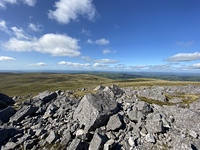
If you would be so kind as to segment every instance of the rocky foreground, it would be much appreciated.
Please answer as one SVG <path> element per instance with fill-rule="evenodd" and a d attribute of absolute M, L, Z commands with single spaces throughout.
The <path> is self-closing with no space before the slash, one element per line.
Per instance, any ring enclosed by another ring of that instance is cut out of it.
<path fill-rule="evenodd" d="M 47 149 L 88 150 L 144 150 L 148 149 L 163 150 L 169 149 L 178 150 L 195 150 L 200 149 L 200 87 L 191 85 L 185 86 L 174 86 L 162 87 L 158 86 L 134 88 L 125 88 L 121 89 L 114 85 L 109 87 L 98 86 L 92 94 L 85 95 L 82 99 L 74 97 L 72 92 L 68 91 L 62 91 L 50 92 L 46 91 L 32 98 L 28 99 L 21 103 L 15 101 L 11 98 L 3 94 L 0 94 L 0 147 L 2 150 L 15 149 L 29 149 L 33 150 L 40 149 Z M 160 102 L 156 104 L 149 104 L 143 101 L 144 98 Z M 14 102 L 19 108 L 13 107 Z M 180 96 L 180 93 L 186 96 Z"/>

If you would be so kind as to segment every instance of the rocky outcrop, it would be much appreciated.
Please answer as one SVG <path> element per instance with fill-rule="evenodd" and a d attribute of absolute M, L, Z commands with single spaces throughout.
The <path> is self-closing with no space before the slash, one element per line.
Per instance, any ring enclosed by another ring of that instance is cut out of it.
<path fill-rule="evenodd" d="M 98 86 L 95 94 L 88 94 L 81 98 L 70 96 L 69 91 L 64 91 L 50 92 L 46 91 L 21 103 L 17 111 L 6 103 L 6 107 L 0 110 L 0 149 L 4 150 L 15 149 L 29 149 L 33 150 L 38 149 L 88 150 L 130 150 L 157 149 L 161 150 L 164 149 L 181 150 L 186 149 L 193 150 L 200 149 L 200 123 L 199 125 L 200 115 L 199 108 L 200 102 L 198 96 L 200 87 L 191 85 L 178 87 L 174 86 L 160 87 L 159 86 L 134 88 L 134 87 L 120 89 L 120 88 L 114 85 L 110 87 Z M 157 104 L 148 103 L 142 100 L 143 97 L 149 98 L 149 103 L 153 99 Z M 169 98 L 173 99 L 178 98 L 183 100 L 172 103 L 166 103 L 171 100 Z M 189 97 L 177 96 L 181 89 L 183 94 L 189 95 Z M 186 100 L 190 101 L 191 94 L 195 94 L 195 99 L 193 98 L 190 104 Z M 183 102 L 187 102 L 184 106 Z"/>
<path fill-rule="evenodd" d="M 79 121 L 81 125 L 84 125 L 84 129 L 86 132 L 90 130 L 92 130 L 94 131 L 95 129 L 104 125 L 106 125 L 107 121 L 110 116 L 118 111 L 118 107 L 117 103 L 114 98 L 104 92 L 102 92 L 95 95 L 90 94 L 83 97 L 83 99 L 82 99 L 74 113 L 74 119 Z"/>

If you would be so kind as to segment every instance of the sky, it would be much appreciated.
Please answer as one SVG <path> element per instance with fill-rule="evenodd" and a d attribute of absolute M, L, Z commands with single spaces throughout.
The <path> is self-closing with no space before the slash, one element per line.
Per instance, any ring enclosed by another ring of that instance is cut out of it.
<path fill-rule="evenodd" d="M 71 70 L 126 71 L 140 71 L 171 72 L 200 72 L 200 0 L 0 0 L 0 70 Z"/>

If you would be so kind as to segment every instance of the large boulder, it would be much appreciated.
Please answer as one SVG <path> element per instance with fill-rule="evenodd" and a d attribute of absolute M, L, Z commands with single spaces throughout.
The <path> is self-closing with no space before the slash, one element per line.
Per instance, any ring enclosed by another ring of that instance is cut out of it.
<path fill-rule="evenodd" d="M 107 122 L 110 116 L 118 112 L 118 105 L 116 101 L 111 96 L 104 92 L 102 92 L 95 95 L 93 94 L 89 94 L 84 96 L 76 109 L 73 116 L 75 120 L 78 120 L 81 125 L 84 125 L 84 129 L 87 133 L 88 130 L 93 130 L 93 131 L 97 128 L 107 124 Z"/>
<path fill-rule="evenodd" d="M 15 135 L 19 133 L 19 131 L 13 128 L 2 128 L 4 129 L 0 128 L 0 137 L 1 135 L 0 142 L 0 146 L 5 144 L 10 138 L 15 136 Z"/>
<path fill-rule="evenodd" d="M 14 115 L 16 112 L 17 111 L 13 108 L 9 106 L 9 107 L 6 108 L 2 110 L 0 110 L 0 121 L 2 121 L 4 123 L 9 121 L 10 117 Z"/>
<path fill-rule="evenodd" d="M 5 104 L 10 105 L 14 104 L 15 102 L 12 98 L 2 93 L 0 93 L 0 101 L 4 102 Z"/>

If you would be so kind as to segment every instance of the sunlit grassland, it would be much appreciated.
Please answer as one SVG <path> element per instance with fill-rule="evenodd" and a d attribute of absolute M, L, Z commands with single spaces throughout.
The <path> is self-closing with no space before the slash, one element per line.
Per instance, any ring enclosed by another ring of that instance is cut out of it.
<path fill-rule="evenodd" d="M 115 84 L 119 86 L 120 87 L 130 87 L 151 86 L 155 86 L 153 85 L 162 86 L 171 86 L 176 85 L 176 86 L 192 84 L 196 85 L 200 85 L 200 82 L 195 82 L 173 81 L 168 81 L 156 79 L 144 78 L 138 78 L 126 80 L 114 80 L 103 77 L 93 75 L 83 74 L 69 74 L 35 73 L 24 73 L 20 74 L 10 73 L 1 73 L 0 76 L 0 92 L 4 93 L 10 96 L 25 96 L 30 94 L 35 95 L 46 90 L 50 91 L 63 90 L 76 90 L 76 93 L 82 95 L 92 91 L 96 86 L 100 85 L 109 86 L 113 84 Z M 86 89 L 86 91 L 81 91 L 82 87 Z"/>

